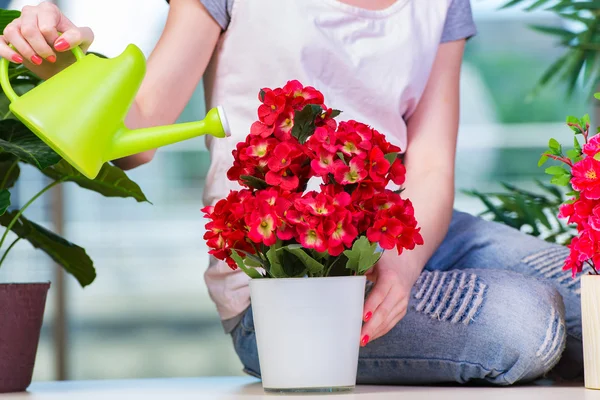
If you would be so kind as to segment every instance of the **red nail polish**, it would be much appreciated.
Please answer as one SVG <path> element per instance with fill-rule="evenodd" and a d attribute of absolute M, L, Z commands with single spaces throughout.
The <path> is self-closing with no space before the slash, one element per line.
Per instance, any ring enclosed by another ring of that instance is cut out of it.
<path fill-rule="evenodd" d="M 40 56 L 36 55 L 35 55 L 31 57 L 31 61 L 36 65 L 41 65 L 43 61 L 43 60 Z"/>
<path fill-rule="evenodd" d="M 21 63 L 23 62 L 23 58 L 19 55 L 16 54 L 12 56 L 12 60 L 16 63 Z"/>
<path fill-rule="evenodd" d="M 369 337 L 370 336 L 366 335 L 362 338 L 361 342 L 361 346 L 366 346 L 369 341 Z"/>
<path fill-rule="evenodd" d="M 55 63 L 57 59 L 56 56 L 52 55 L 50 56 L 49 56 L 45 59 L 51 63 Z"/>
<path fill-rule="evenodd" d="M 366 313 L 364 317 L 364 321 L 366 322 L 366 321 L 370 320 L 370 319 L 372 316 L 372 311 L 371 313 L 370 311 Z"/>
<path fill-rule="evenodd" d="M 60 51 L 66 50 L 70 47 L 68 42 L 65 40 L 61 38 L 56 41 L 54 46 L 55 48 L 56 49 Z"/>

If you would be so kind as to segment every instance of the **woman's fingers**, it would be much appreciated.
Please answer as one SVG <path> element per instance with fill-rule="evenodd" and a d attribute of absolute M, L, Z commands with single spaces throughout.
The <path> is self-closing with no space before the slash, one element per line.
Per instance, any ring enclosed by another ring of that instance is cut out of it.
<path fill-rule="evenodd" d="M 47 59 L 51 62 L 56 62 L 56 56 L 52 49 L 47 42 L 45 38 L 42 34 L 38 25 L 38 8 L 28 6 L 23 9 L 21 16 L 20 32 L 22 37 L 25 39 L 31 48 L 38 57 L 38 59 L 32 58 L 32 62 L 38 65 L 39 57 Z"/>
<path fill-rule="evenodd" d="M 392 285 L 388 282 L 380 280 L 373 288 L 365 303 L 365 313 L 364 318 L 366 322 L 363 326 L 361 337 L 361 345 L 364 346 L 371 340 L 371 336 L 376 332 L 380 325 L 384 322 L 391 311 L 392 302 L 390 300 L 389 295 Z"/>
<path fill-rule="evenodd" d="M 35 52 L 29 44 L 23 37 L 20 30 L 20 20 L 16 20 L 7 25 L 4 31 L 4 37 L 7 42 L 12 45 L 19 54 L 25 59 L 30 61 L 36 65 L 40 65 L 44 60 L 38 55 Z"/>
<path fill-rule="evenodd" d="M 57 6 L 48 2 L 40 3 L 40 11 L 37 16 L 38 29 L 45 39 L 46 43 L 53 46 L 59 36 L 59 32 L 57 28 L 61 18 L 61 13 Z"/>
<path fill-rule="evenodd" d="M 402 304 L 403 300 L 392 309 L 396 310 L 390 314 L 386 323 L 380 325 L 379 329 L 375 332 L 370 340 L 375 340 L 385 335 L 399 323 L 401 319 L 405 316 L 407 311 L 406 306 Z"/>
<path fill-rule="evenodd" d="M 74 27 L 64 31 L 64 32 L 54 43 L 54 47 L 57 51 L 62 52 L 69 50 L 76 46 L 80 46 L 85 52 L 94 39 L 93 31 L 89 28 L 85 27 L 80 28 Z M 67 18 L 63 17 L 65 19 Z"/>
<path fill-rule="evenodd" d="M 0 57 L 7 59 L 15 63 L 19 63 L 19 64 L 23 62 L 23 58 L 8 45 L 4 36 L 0 36 Z"/>

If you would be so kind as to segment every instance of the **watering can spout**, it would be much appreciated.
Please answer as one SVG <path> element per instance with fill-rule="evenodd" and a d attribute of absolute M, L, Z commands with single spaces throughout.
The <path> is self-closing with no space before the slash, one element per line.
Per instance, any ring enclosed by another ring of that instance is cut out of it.
<path fill-rule="evenodd" d="M 204 120 L 177 124 L 165 126 L 161 126 L 138 129 L 131 130 L 123 126 L 121 130 L 116 134 L 111 147 L 108 151 L 107 157 L 107 161 L 121 158 L 186 140 L 196 137 L 208 134 L 214 137 L 221 138 L 229 137 L 230 133 L 229 126 L 223 110 L 220 106 L 210 110 L 207 114 Z"/>
<path fill-rule="evenodd" d="M 130 44 L 120 56 L 110 59 L 105 59 L 92 54 L 85 55 L 79 47 L 72 49 L 77 61 L 73 64 L 20 97 L 12 89 L 8 73 L 9 60 L 0 59 L 0 85 L 10 101 L 10 111 L 33 132 L 49 146 L 86 177 L 94 179 L 105 162 L 114 160 L 206 134 L 221 138 L 229 136 L 229 126 L 222 108 L 218 107 L 209 111 L 205 119 L 201 121 L 134 130 L 126 129 L 124 122 L 146 72 L 146 61 L 141 49 Z"/>

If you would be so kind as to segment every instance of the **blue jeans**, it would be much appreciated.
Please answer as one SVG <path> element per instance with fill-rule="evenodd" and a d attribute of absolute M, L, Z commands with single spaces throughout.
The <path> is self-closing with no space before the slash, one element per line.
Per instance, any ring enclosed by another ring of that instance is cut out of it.
<path fill-rule="evenodd" d="M 360 351 L 357 380 L 359 384 L 390 384 L 477 383 L 504 385 L 530 381 L 552 372 L 564 370 L 564 378 L 578 377 L 582 374 L 583 362 L 579 279 L 572 279 L 569 271 L 562 271 L 563 261 L 568 253 L 568 249 L 538 239 L 501 224 L 491 222 L 460 212 L 455 212 L 446 238 L 428 263 L 412 290 L 407 315 L 385 336 L 370 343 Z M 251 307 L 232 333 L 234 346 L 247 373 L 261 377 Z"/>

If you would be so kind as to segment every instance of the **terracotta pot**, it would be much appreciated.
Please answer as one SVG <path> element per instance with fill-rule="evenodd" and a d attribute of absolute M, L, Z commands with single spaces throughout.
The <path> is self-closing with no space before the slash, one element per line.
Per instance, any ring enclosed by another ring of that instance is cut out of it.
<path fill-rule="evenodd" d="M 31 383 L 43 319 L 47 294 L 51 283 L 30 283 L 26 284 L 0 284 L 0 393 L 25 391 Z"/>

